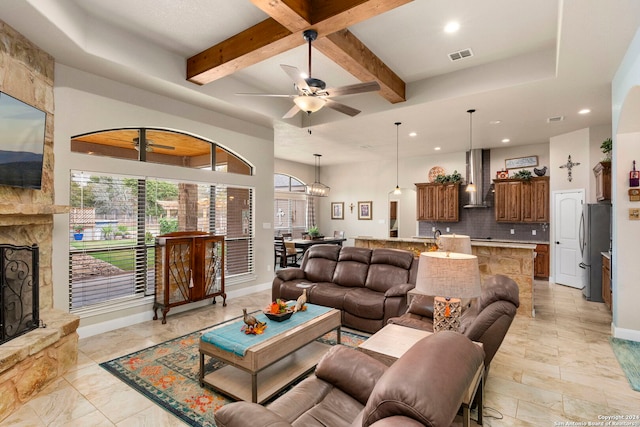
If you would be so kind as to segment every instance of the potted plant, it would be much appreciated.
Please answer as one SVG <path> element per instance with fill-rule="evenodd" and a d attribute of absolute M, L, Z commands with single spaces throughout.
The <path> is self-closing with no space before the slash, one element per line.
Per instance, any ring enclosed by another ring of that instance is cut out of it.
<path fill-rule="evenodd" d="M 611 161 L 612 141 L 612 138 L 606 138 L 602 143 L 600 147 L 601 151 L 603 152 L 605 156 L 602 161 L 609 162 Z"/>
<path fill-rule="evenodd" d="M 309 236 L 313 239 L 315 239 L 319 237 L 320 235 L 319 228 L 316 226 L 312 226 L 307 231 Z"/>
<path fill-rule="evenodd" d="M 76 224 L 76 225 L 73 226 L 74 235 L 73 233 L 74 240 L 79 241 L 81 241 L 83 238 L 84 227 L 85 226 Z"/>

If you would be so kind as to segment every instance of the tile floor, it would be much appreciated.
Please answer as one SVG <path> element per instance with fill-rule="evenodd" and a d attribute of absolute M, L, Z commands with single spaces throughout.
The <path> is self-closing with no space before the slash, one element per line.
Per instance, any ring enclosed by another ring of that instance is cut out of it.
<path fill-rule="evenodd" d="M 615 358 L 609 342 L 611 315 L 602 303 L 585 302 L 579 290 L 538 281 L 535 285 L 536 318 L 516 318 L 501 348 L 493 361 L 485 389 L 486 402 L 484 426 L 559 426 L 570 421 L 598 422 L 598 416 L 640 414 L 640 393 L 631 389 Z M 0 424 L 4 426 L 178 426 L 186 425 L 134 391 L 98 366 L 102 362 L 237 316 L 243 307 L 259 309 L 268 303 L 271 291 L 264 291 L 251 296 L 229 299 L 226 309 L 218 305 L 169 316 L 166 325 L 151 321 L 81 340 L 77 366 Z M 499 413 L 502 419 L 491 418 Z"/>

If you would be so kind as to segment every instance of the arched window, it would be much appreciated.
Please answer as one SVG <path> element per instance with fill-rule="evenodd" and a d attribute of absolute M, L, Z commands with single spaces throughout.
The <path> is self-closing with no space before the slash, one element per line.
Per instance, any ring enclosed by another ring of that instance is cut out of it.
<path fill-rule="evenodd" d="M 274 189 L 275 193 L 274 208 L 274 230 L 276 235 L 280 235 L 283 233 L 291 233 L 293 238 L 300 238 L 304 232 L 308 229 L 310 208 L 310 204 L 313 201 L 305 195 L 305 184 L 296 178 L 285 174 L 276 173 L 274 176 Z"/>
<path fill-rule="evenodd" d="M 215 171 L 249 175 L 253 175 L 253 168 L 245 161 L 233 153 L 213 142 L 184 133 L 170 130 L 147 128 L 121 128 L 88 133 L 71 137 L 71 152 L 110 157 L 193 168 L 210 169 L 215 165 Z"/>
<path fill-rule="evenodd" d="M 155 283 L 155 236 L 174 231 L 204 231 L 225 236 L 225 279 L 227 284 L 245 281 L 255 273 L 254 260 L 254 232 L 253 189 L 227 183 L 221 184 L 212 179 L 201 182 L 177 180 L 163 175 L 163 168 L 154 168 L 154 177 L 134 173 L 125 175 L 106 169 L 89 172 L 72 169 L 70 182 L 69 267 L 69 310 L 76 312 L 95 305 L 110 306 L 153 295 Z M 100 131 L 77 136 L 71 138 L 72 151 L 92 155 L 101 155 L 124 159 L 166 164 L 191 168 L 210 169 L 213 163 L 217 172 L 223 172 L 249 175 L 254 171 L 248 162 L 216 144 L 181 132 L 139 128 Z"/>

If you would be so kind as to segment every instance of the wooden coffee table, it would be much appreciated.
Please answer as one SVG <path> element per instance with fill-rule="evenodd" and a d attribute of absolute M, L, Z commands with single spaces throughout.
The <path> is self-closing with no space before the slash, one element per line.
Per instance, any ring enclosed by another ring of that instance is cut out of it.
<path fill-rule="evenodd" d="M 394 324 L 388 324 L 365 341 L 358 346 L 358 349 L 389 366 L 404 354 L 418 341 L 434 333 Z M 483 390 L 484 364 L 482 363 L 476 372 L 472 381 L 463 398 L 462 404 L 463 414 L 463 426 L 468 427 L 470 424 L 470 407 L 477 393 L 478 413 L 478 424 L 482 426 L 483 398 Z M 482 347 L 482 343 L 475 342 L 476 345 Z"/>
<path fill-rule="evenodd" d="M 200 339 L 199 349 L 200 355 L 200 371 L 199 378 L 201 386 L 207 385 L 235 399 L 260 403 L 264 402 L 305 374 L 313 370 L 316 364 L 331 346 L 315 340 L 333 329 L 337 330 L 337 342 L 340 343 L 341 314 L 339 310 L 333 309 L 325 313 L 248 348 L 244 356 L 239 356 Z M 216 358 L 224 362 L 226 366 L 204 376 L 204 355 Z M 215 328 L 206 332 L 213 332 Z"/>

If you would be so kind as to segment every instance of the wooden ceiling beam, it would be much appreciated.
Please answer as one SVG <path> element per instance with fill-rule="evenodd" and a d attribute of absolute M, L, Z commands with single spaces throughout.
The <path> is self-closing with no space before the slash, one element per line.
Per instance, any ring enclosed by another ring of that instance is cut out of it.
<path fill-rule="evenodd" d="M 363 81 L 377 80 L 383 89 L 380 93 L 391 102 L 400 102 L 405 100 L 405 83 L 350 32 L 342 33 L 347 27 L 383 13 L 410 2 L 414 0 L 251 0 L 253 4 L 268 14 L 270 18 L 192 57 L 187 60 L 187 80 L 197 84 L 205 84 L 231 74 L 239 70 L 304 44 L 302 32 L 307 29 L 315 29 L 319 37 L 313 44 L 339 65 Z M 332 41 L 326 41 L 322 38 L 332 34 Z M 366 62 L 373 61 L 372 65 Z"/>
<path fill-rule="evenodd" d="M 314 47 L 363 82 L 377 80 L 381 87 L 379 94 L 392 103 L 406 102 L 405 82 L 378 57 L 348 30 L 344 29 L 316 41 Z"/>

